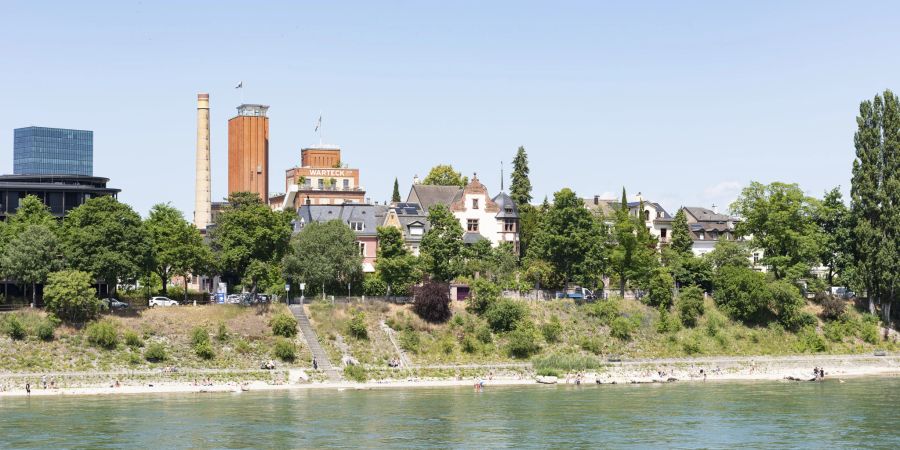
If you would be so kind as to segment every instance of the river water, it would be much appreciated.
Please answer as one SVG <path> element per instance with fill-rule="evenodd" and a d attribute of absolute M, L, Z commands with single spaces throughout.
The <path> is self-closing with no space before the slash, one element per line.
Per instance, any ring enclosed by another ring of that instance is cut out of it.
<path fill-rule="evenodd" d="M 715 448 L 900 448 L 900 377 L 847 379 L 844 384 L 835 379 L 820 383 L 756 382 L 677 383 L 662 385 L 546 386 L 488 387 L 481 393 L 468 388 L 431 388 L 368 390 L 315 390 L 260 392 L 233 394 L 166 394 L 152 395 L 0 399 L 0 445 L 6 448 L 302 448 L 316 447 L 381 448 L 549 448 L 627 447 L 636 448 L 710 447 Z"/>

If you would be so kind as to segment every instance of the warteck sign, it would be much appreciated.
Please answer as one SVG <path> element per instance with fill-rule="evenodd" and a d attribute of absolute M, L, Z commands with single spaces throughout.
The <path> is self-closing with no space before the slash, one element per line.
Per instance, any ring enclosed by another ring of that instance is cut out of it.
<path fill-rule="evenodd" d="M 340 169 L 309 169 L 309 176 L 322 176 L 341 177 L 348 176 L 346 170 Z"/>

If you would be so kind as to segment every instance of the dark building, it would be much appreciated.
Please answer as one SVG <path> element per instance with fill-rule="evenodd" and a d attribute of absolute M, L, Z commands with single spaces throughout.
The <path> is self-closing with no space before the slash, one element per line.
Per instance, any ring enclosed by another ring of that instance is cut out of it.
<path fill-rule="evenodd" d="M 77 175 L 1 175 L 0 180 L 0 220 L 4 220 L 18 209 L 21 200 L 28 195 L 34 195 L 41 199 L 50 209 L 53 215 L 57 217 L 62 217 L 70 210 L 82 204 L 88 199 L 100 196 L 109 195 L 116 197 L 120 190 L 106 187 L 110 179 L 98 177 Z"/>
<path fill-rule="evenodd" d="M 32 127 L 14 129 L 14 175 L 74 175 L 93 176 L 93 131 L 40 127 Z"/>

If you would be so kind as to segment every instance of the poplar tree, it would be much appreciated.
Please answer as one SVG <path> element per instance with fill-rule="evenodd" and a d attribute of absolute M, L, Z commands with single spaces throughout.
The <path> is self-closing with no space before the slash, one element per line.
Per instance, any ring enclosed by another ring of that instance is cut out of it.
<path fill-rule="evenodd" d="M 687 222 L 686 215 L 683 208 L 680 208 L 674 217 L 672 228 L 672 236 L 670 246 L 671 249 L 681 254 L 691 253 L 693 244 L 693 242 Z"/>
<path fill-rule="evenodd" d="M 513 161 L 513 172 L 511 176 L 511 191 L 510 196 L 519 207 L 530 203 L 532 199 L 531 191 L 532 187 L 529 176 L 528 158 L 524 146 L 520 146 Z"/>
<path fill-rule="evenodd" d="M 391 202 L 396 203 L 402 202 L 401 201 L 401 199 L 399 189 L 398 179 L 395 176 L 395 179 L 393 187 L 393 191 L 392 195 Z"/>
<path fill-rule="evenodd" d="M 652 271 L 658 264 L 657 256 L 655 248 L 656 242 L 650 234 L 640 214 L 632 216 L 629 211 L 625 189 L 623 188 L 622 198 L 620 206 L 615 212 L 615 221 L 612 234 L 613 246 L 610 256 L 611 270 L 619 279 L 620 296 L 624 296 L 626 287 L 629 282 L 635 282 L 639 285 L 646 284 Z M 640 210 L 643 210 L 642 204 Z"/>

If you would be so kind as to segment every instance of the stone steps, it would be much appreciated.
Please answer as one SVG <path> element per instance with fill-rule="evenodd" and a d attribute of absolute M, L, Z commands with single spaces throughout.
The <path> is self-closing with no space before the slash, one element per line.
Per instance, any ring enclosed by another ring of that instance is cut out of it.
<path fill-rule="evenodd" d="M 340 381 L 341 377 L 340 373 L 332 364 L 327 354 L 319 342 L 316 334 L 308 318 L 302 305 L 291 305 L 290 308 L 294 316 L 297 320 L 299 328 L 304 338 L 311 353 L 317 362 L 319 370 L 323 371 L 328 377 L 329 381 Z"/>

